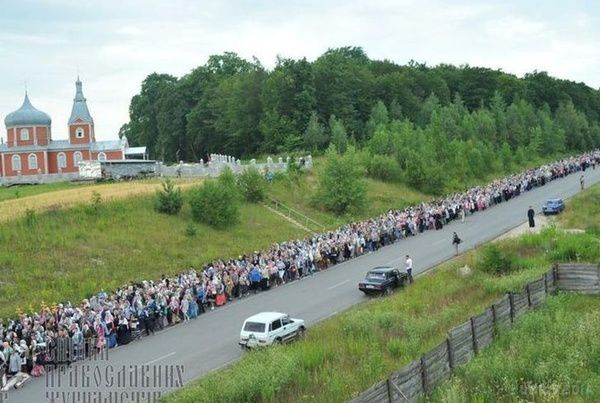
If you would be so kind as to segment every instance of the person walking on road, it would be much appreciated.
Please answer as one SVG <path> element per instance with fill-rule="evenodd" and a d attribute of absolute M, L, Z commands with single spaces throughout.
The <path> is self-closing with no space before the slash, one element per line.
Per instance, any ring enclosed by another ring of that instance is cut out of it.
<path fill-rule="evenodd" d="M 580 177 L 580 185 L 582 191 L 584 188 L 584 176 L 583 173 Z"/>
<path fill-rule="evenodd" d="M 534 220 L 535 213 L 531 205 L 529 208 L 527 212 L 529 227 L 530 228 L 534 228 L 535 226 L 535 218 Z"/>
<path fill-rule="evenodd" d="M 409 283 L 413 283 L 413 278 L 412 274 L 413 266 L 413 261 L 407 253 L 406 258 L 405 264 L 406 270 L 406 272 L 408 276 Z"/>
<path fill-rule="evenodd" d="M 455 247 L 455 254 L 457 257 L 458 253 L 458 247 L 459 245 L 462 241 L 459 237 L 456 232 L 453 232 L 453 236 L 452 243 Z"/>

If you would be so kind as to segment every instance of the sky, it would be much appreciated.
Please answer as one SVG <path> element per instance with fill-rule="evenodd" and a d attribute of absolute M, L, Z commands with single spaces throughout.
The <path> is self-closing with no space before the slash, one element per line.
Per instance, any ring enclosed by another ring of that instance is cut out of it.
<path fill-rule="evenodd" d="M 245 58 L 257 57 L 266 68 L 273 68 L 277 56 L 314 60 L 329 48 L 361 45 L 371 59 L 388 59 L 401 64 L 413 60 L 433 65 L 444 63 L 490 67 L 521 76 L 534 70 L 545 71 L 554 76 L 584 83 L 595 88 L 600 88 L 600 1 L 554 1 L 508 0 L 502 1 L 430 0 L 302 0 L 273 1 L 269 0 L 100 0 L 2 0 L 0 25 L 0 120 L 20 106 L 26 89 L 34 106 L 53 117 L 53 139 L 67 138 L 67 122 L 71 109 L 77 74 L 81 77 L 84 92 L 96 126 L 96 139 L 101 140 L 117 139 L 120 126 L 128 121 L 128 109 L 131 97 L 138 93 L 143 79 L 152 72 L 167 73 L 180 77 L 206 62 L 210 55 L 233 51 Z M 0 137 L 7 136 L 3 128 Z"/>

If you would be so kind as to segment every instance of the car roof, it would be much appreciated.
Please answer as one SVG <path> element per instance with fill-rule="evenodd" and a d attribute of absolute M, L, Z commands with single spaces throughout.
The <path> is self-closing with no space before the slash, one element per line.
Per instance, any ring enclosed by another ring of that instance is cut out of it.
<path fill-rule="evenodd" d="M 551 198 L 553 199 L 548 199 L 547 202 L 550 203 L 555 203 L 562 202 L 562 199 L 558 198 Z"/>
<path fill-rule="evenodd" d="M 246 319 L 246 321 L 250 321 L 254 322 L 265 323 L 270 322 L 277 319 L 288 315 L 284 313 L 276 312 L 262 312 L 251 316 Z"/>
<path fill-rule="evenodd" d="M 380 267 L 376 267 L 368 271 L 371 272 L 382 273 L 387 272 L 394 269 L 393 267 L 383 266 L 378 266 Z"/>

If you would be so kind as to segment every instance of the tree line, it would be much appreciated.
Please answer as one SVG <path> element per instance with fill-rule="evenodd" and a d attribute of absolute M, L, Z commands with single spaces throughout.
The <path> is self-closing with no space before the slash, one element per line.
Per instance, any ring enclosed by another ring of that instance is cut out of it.
<path fill-rule="evenodd" d="M 388 60 L 371 60 L 360 47 L 344 47 L 329 50 L 314 61 L 278 58 L 273 70 L 266 70 L 258 59 L 246 60 L 233 53 L 211 56 L 206 63 L 180 78 L 165 74 L 152 73 L 143 81 L 140 93 L 131 98 L 130 121 L 121 128 L 120 134 L 127 136 L 131 145 L 147 145 L 150 157 L 170 162 L 181 160 L 197 161 L 211 153 L 220 153 L 242 157 L 265 153 L 278 153 L 298 151 L 320 152 L 332 144 L 341 155 L 349 146 L 372 153 L 367 170 L 370 175 L 388 177 L 402 176 L 413 185 L 425 185 L 438 192 L 440 183 L 470 174 L 478 176 L 510 169 L 511 165 L 532 157 L 589 149 L 600 145 L 600 92 L 584 84 L 551 77 L 545 72 L 534 72 L 519 78 L 514 75 L 488 68 L 442 64 L 434 67 L 412 61 L 404 66 Z"/>

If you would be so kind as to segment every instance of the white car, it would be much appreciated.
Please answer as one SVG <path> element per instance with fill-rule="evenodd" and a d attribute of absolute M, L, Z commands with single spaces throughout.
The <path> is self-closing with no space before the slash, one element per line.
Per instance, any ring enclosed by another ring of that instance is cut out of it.
<path fill-rule="evenodd" d="M 300 338 L 304 335 L 305 327 L 305 323 L 303 319 L 290 318 L 286 313 L 272 312 L 262 312 L 246 319 L 240 332 L 240 339 L 239 343 L 242 348 L 251 348 L 259 346 L 268 346 L 274 344 L 278 344 L 292 340 L 296 338 Z"/>

